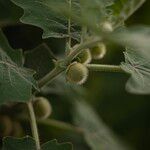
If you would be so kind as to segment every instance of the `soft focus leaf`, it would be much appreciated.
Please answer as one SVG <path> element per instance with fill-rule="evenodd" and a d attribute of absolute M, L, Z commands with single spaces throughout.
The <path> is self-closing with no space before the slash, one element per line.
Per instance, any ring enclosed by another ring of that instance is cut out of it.
<path fill-rule="evenodd" d="M 17 101 L 24 102 L 29 100 L 31 96 L 33 85 L 36 89 L 36 84 L 33 78 L 34 71 L 33 73 L 33 71 L 22 67 L 22 59 L 23 59 L 21 51 L 17 50 L 16 51 L 11 48 L 1 30 L 0 35 L 0 42 L 1 40 L 0 47 L 0 92 L 1 90 L 0 99 L 0 103 L 4 103 L 10 101 Z"/>
<path fill-rule="evenodd" d="M 87 143 L 91 148 L 93 150 L 114 150 L 126 150 L 129 148 L 127 148 L 123 145 L 121 143 L 114 135 L 112 132 L 103 122 L 97 115 L 94 111 L 87 103 L 83 102 L 78 102 L 76 101 L 74 105 L 75 109 L 74 114 L 75 122 L 77 125 L 83 129 L 85 139 Z"/>
<path fill-rule="evenodd" d="M 136 51 L 136 49 L 140 49 L 143 53 L 147 53 L 148 54 L 150 50 L 150 29 L 149 27 L 141 26 L 136 26 L 138 27 L 125 28 L 121 28 L 113 32 L 112 35 L 111 35 L 106 38 L 110 38 L 110 40 L 117 43 L 117 44 L 121 44 L 121 45 L 129 47 L 133 47 Z"/>
<path fill-rule="evenodd" d="M 20 139 L 9 137 L 5 138 L 4 138 L 3 142 L 3 146 L 2 150 L 36 150 L 35 143 L 35 142 L 31 137 L 27 137 Z M 72 145 L 67 143 L 62 144 L 58 144 L 56 140 L 51 140 L 53 141 L 50 141 L 46 143 L 41 146 L 41 150 L 72 150 Z"/>
<path fill-rule="evenodd" d="M 125 58 L 125 63 L 122 63 L 121 65 L 122 69 L 131 74 L 131 76 L 126 85 L 127 90 L 132 93 L 139 94 L 150 94 L 150 50 L 149 53 L 143 53 L 142 50 L 136 50 L 129 48 L 124 52 Z"/>
<path fill-rule="evenodd" d="M 139 7 L 141 7 L 146 0 L 116 0 L 114 4 L 112 5 L 112 9 L 114 17 L 113 18 L 116 26 L 117 26 L 124 23 L 124 21 L 128 19 Z"/>

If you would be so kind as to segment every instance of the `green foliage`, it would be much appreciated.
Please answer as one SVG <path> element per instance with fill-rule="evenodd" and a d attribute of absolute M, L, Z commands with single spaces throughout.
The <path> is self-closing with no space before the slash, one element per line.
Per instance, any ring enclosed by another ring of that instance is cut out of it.
<path fill-rule="evenodd" d="M 68 37 L 67 32 L 67 18 L 63 15 L 65 14 L 58 13 L 58 8 L 53 6 L 61 6 L 65 5 L 67 8 L 65 9 L 68 9 L 69 8 L 67 2 L 67 1 L 62 2 L 64 1 L 54 0 L 50 1 L 48 0 L 44 1 L 38 0 L 37 1 L 31 0 L 25 0 L 27 1 L 21 0 L 12 0 L 14 3 L 24 9 L 24 14 L 21 19 L 22 22 L 28 24 L 34 25 L 39 27 L 43 29 L 44 31 L 43 38 L 53 37 L 57 38 L 61 38 Z M 70 28 L 72 29 L 71 36 L 76 39 L 77 37 L 78 39 L 79 34 L 75 29 L 74 27 Z"/>
<path fill-rule="evenodd" d="M 89 146 L 90 146 L 92 150 L 106 149 L 111 150 L 126 150 L 130 149 L 128 148 L 120 142 L 112 132 L 103 122 L 97 115 L 91 107 L 86 103 L 82 101 L 76 101 L 74 105 L 74 119 L 76 124 L 83 129 L 83 133 L 86 141 Z"/>
<path fill-rule="evenodd" d="M 127 90 L 132 93 L 139 94 L 150 94 L 149 79 L 150 81 L 150 56 L 146 53 L 141 50 L 134 50 L 130 48 L 127 48 L 126 52 L 124 52 L 125 58 L 125 63 L 122 63 L 121 66 L 124 70 L 130 74 L 131 74 L 131 78 L 128 81 L 126 85 Z"/>
<path fill-rule="evenodd" d="M 36 150 L 35 143 L 35 142 L 31 137 L 27 137 L 20 139 L 9 137 L 8 137 L 4 139 L 3 142 L 3 146 L 2 150 Z M 72 148 L 71 144 L 63 143 L 65 144 L 58 144 L 56 140 L 51 140 L 53 141 L 50 141 L 42 145 L 41 150 L 72 150 Z"/>
<path fill-rule="evenodd" d="M 33 71 L 22 67 L 22 61 L 23 59 L 22 54 L 20 50 L 13 50 L 9 45 L 1 30 L 0 35 L 0 40 L 2 41 L 0 47 L 0 89 L 1 92 L 0 97 L 0 104 L 5 103 L 9 101 L 16 101 L 25 102 L 30 100 L 32 93 L 32 89 L 33 85 L 36 89 L 36 83 L 34 79 L 33 78 L 34 73 Z"/>
<path fill-rule="evenodd" d="M 45 75 L 50 71 L 51 71 L 54 66 L 53 58 L 55 61 L 55 57 L 54 57 L 52 52 L 49 47 L 45 44 L 42 44 L 37 47 L 29 51 L 26 51 L 24 55 L 25 55 L 25 63 L 24 61 L 25 67 L 30 68 L 36 71 L 36 79 L 40 79 L 41 78 Z"/>
<path fill-rule="evenodd" d="M 114 19 L 113 21 L 116 27 L 117 26 L 125 23 L 123 22 L 126 21 L 139 7 L 147 0 L 116 0 L 114 4 L 112 5 L 113 19 Z"/>

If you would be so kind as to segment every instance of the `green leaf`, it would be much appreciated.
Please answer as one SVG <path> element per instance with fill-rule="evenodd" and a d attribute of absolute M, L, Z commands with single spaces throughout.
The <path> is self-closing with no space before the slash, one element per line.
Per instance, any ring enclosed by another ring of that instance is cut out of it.
<path fill-rule="evenodd" d="M 68 37 L 68 26 L 67 28 L 68 22 L 68 17 L 58 10 L 57 7 L 60 8 L 60 6 L 66 6 L 66 9 L 69 10 L 69 6 L 67 2 L 68 1 L 52 0 L 29 0 L 11 0 L 18 6 L 19 6 L 24 9 L 24 14 L 21 19 L 22 22 L 28 24 L 34 25 L 39 27 L 43 29 L 44 31 L 43 38 L 53 37 L 57 38 L 61 38 Z M 78 31 L 75 30 L 74 25 L 76 24 L 73 24 L 71 30 L 71 34 L 70 36 L 75 39 L 79 38 L 79 34 Z"/>
<path fill-rule="evenodd" d="M 120 142 L 112 132 L 98 116 L 94 111 L 87 103 L 80 101 L 76 101 L 74 105 L 75 109 L 74 112 L 74 116 L 75 122 L 79 127 L 83 129 L 83 133 L 86 141 L 89 146 L 90 146 L 92 150 L 127 150 L 126 146 Z"/>
<path fill-rule="evenodd" d="M 114 4 L 112 5 L 112 9 L 115 21 L 114 19 L 114 21 L 116 26 L 120 25 L 121 24 L 131 16 L 137 9 L 141 7 L 146 0 L 116 0 Z"/>
<path fill-rule="evenodd" d="M 36 89 L 36 83 L 33 77 L 34 72 L 33 71 L 22 67 L 23 63 L 23 61 L 22 52 L 19 50 L 14 50 L 9 46 L 8 42 L 2 32 L 1 30 L 0 32 L 0 42 L 1 40 L 0 47 L 0 93 L 1 91 L 0 98 L 0 104 L 3 103 L 5 103 L 9 101 L 25 102 L 29 100 L 31 97 L 32 91 L 32 89 L 33 85 Z"/>
<path fill-rule="evenodd" d="M 113 32 L 111 36 L 111 33 L 107 38 L 114 42 L 118 43 L 116 44 L 121 44 L 121 45 L 134 48 L 136 51 L 136 49 L 140 49 L 143 53 L 148 53 L 149 55 L 150 47 L 150 33 L 149 35 L 150 31 L 150 27 L 141 26 L 137 26 L 135 27 L 125 28 L 121 28 Z"/>
<path fill-rule="evenodd" d="M 32 50 L 28 51 L 25 52 L 25 67 L 30 68 L 36 71 L 36 79 L 40 79 L 41 78 L 53 69 L 54 66 L 53 59 L 55 59 L 52 52 L 46 44 L 41 44 L 41 45 Z"/>
<path fill-rule="evenodd" d="M 47 142 L 47 143 L 42 145 L 42 150 L 72 150 L 72 145 L 67 143 L 62 144 L 58 144 L 57 141 L 58 140 L 54 140 Z"/>
<path fill-rule="evenodd" d="M 21 139 L 11 137 L 7 137 L 3 139 L 3 145 L 2 150 L 36 150 L 35 143 L 34 139 L 30 137 L 26 137 Z M 59 144 L 56 140 L 51 140 L 53 141 L 50 141 L 46 143 L 41 146 L 41 150 L 72 150 L 72 145 L 68 143 Z"/>
<path fill-rule="evenodd" d="M 144 53 L 140 50 L 136 49 L 136 50 L 129 48 L 128 49 L 127 47 L 126 52 L 124 52 L 125 58 L 125 63 L 124 61 L 121 65 L 122 69 L 130 74 L 131 74 L 131 76 L 128 81 L 126 85 L 126 87 L 127 91 L 128 91 L 135 94 L 150 94 L 150 50 L 149 53 L 144 52 Z"/>
<path fill-rule="evenodd" d="M 2 27 L 10 25 L 14 25 L 19 23 L 19 18 L 20 18 L 22 14 L 22 10 L 16 6 L 9 0 L 0 0 L 0 27 Z M 7 14 L 6 12 L 7 9 Z"/>
<path fill-rule="evenodd" d="M 122 69 L 123 69 L 130 74 L 131 74 L 131 78 L 129 80 L 126 85 L 126 88 L 129 92 L 137 94 L 150 94 L 150 84 L 149 86 L 150 78 L 150 34 L 150 28 L 148 27 L 131 27 L 133 28 L 125 29 L 121 29 L 115 32 L 114 32 L 112 38 L 110 35 L 111 40 L 126 47 L 129 47 L 124 54 L 125 56 L 125 63 L 122 63 L 121 65 Z"/>
<path fill-rule="evenodd" d="M 3 139 L 3 145 L 2 150 L 36 150 L 35 146 L 35 142 L 31 137 L 27 137 L 20 139 L 11 137 L 7 137 Z"/>

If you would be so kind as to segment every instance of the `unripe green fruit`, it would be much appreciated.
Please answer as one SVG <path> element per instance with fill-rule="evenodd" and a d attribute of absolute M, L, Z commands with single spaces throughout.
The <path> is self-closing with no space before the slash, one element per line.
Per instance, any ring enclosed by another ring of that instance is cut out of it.
<path fill-rule="evenodd" d="M 89 49 L 86 49 L 82 51 L 77 57 L 80 63 L 85 64 L 86 64 L 90 63 L 92 59 L 91 54 Z"/>
<path fill-rule="evenodd" d="M 7 116 L 0 116 L 0 137 L 9 136 L 11 134 L 13 125 L 12 124 L 12 120 Z"/>
<path fill-rule="evenodd" d="M 12 136 L 16 137 L 20 137 L 23 136 L 24 132 L 22 127 L 20 123 L 16 121 L 13 122 L 13 127 Z"/>
<path fill-rule="evenodd" d="M 92 48 L 91 49 L 91 54 L 93 59 L 101 59 L 105 56 L 106 52 L 106 48 L 105 44 L 101 43 L 98 44 L 98 45 Z"/>
<path fill-rule="evenodd" d="M 66 79 L 71 83 L 80 84 L 78 85 L 85 83 L 85 82 L 87 79 L 89 71 L 88 71 L 87 67 L 80 63 L 76 62 L 72 63 L 72 64 L 68 66 L 66 73 Z"/>
<path fill-rule="evenodd" d="M 51 105 L 47 99 L 43 97 L 36 97 L 35 100 L 34 105 L 33 103 L 35 113 L 37 118 L 40 119 L 44 119 L 48 118 L 51 114 L 52 113 L 52 109 Z"/>
<path fill-rule="evenodd" d="M 112 24 L 106 21 L 107 22 L 103 22 L 101 25 L 103 31 L 106 32 L 112 32 L 113 30 Z"/>

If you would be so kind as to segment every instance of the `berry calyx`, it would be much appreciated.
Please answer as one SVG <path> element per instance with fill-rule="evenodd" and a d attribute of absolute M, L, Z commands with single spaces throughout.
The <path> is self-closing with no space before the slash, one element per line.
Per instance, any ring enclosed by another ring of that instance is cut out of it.
<path fill-rule="evenodd" d="M 91 51 L 92 59 L 101 59 L 105 56 L 106 52 L 106 47 L 104 43 L 99 43 L 99 44 L 92 48 L 91 47 Z"/>
<path fill-rule="evenodd" d="M 69 81 L 71 83 L 77 84 L 81 85 L 81 84 L 85 83 L 88 77 L 89 72 L 86 66 L 80 63 L 76 62 L 72 63 L 72 64 L 68 66 L 66 73 L 66 77 L 67 81 Z"/>
<path fill-rule="evenodd" d="M 36 96 L 35 101 L 33 104 L 34 110 L 37 118 L 40 119 L 44 119 L 48 118 L 51 114 L 52 113 L 52 109 L 51 105 L 47 99 L 43 97 L 37 97 Z"/>

